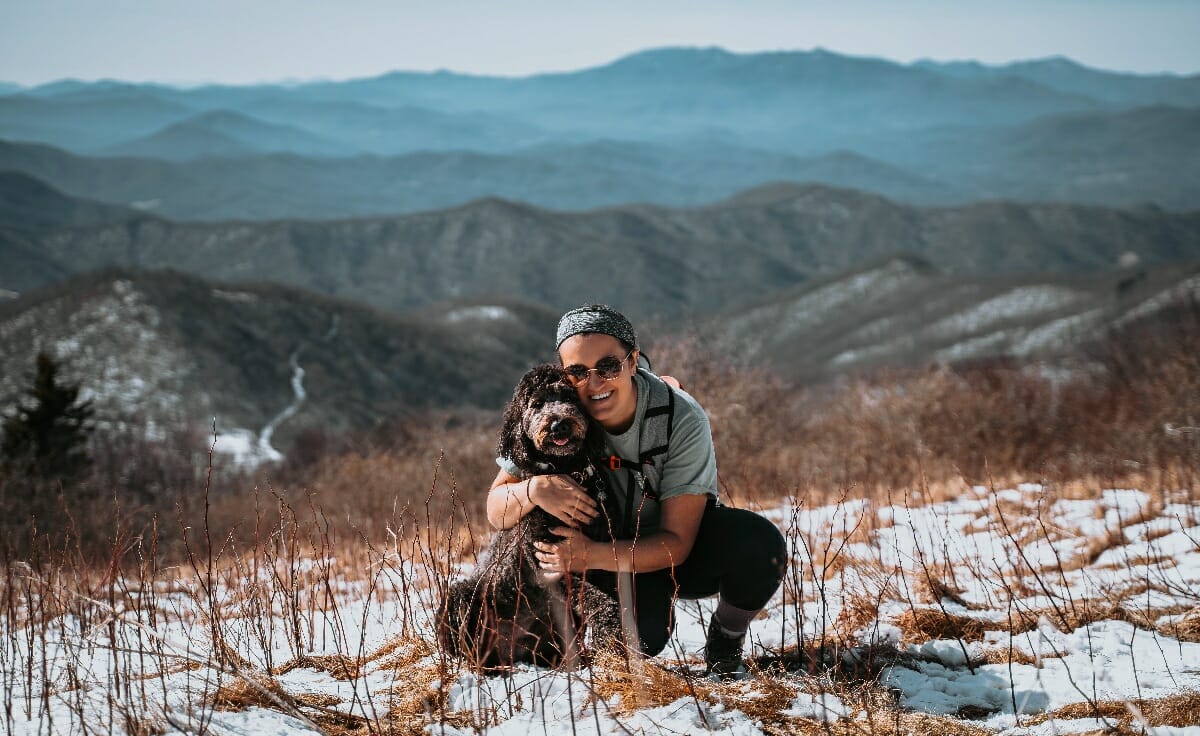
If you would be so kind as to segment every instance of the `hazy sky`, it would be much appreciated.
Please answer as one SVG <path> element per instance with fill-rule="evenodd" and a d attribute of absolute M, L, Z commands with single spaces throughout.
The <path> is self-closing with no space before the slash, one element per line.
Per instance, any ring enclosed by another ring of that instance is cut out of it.
<path fill-rule="evenodd" d="M 991 63 L 1061 54 L 1095 67 L 1141 72 L 1200 73 L 1200 0 L 623 0 L 391 0 L 0 0 L 0 80 L 31 84 L 67 77 L 186 82 L 232 82 L 369 76 L 395 69 L 428 70 L 441 68 L 485 74 L 517 75 L 594 66 L 636 50 L 669 45 L 718 45 L 734 51 L 825 48 L 839 52 L 909 61 L 919 58 L 976 59 Z"/>

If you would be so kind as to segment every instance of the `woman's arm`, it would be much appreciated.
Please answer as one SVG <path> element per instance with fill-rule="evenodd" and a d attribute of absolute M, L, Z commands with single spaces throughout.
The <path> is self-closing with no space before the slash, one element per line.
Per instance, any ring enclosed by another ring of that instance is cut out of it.
<path fill-rule="evenodd" d="M 598 569 L 622 572 L 646 572 L 669 568 L 681 564 L 691 552 L 709 497 L 702 494 L 685 494 L 663 500 L 661 507 L 660 527 L 658 531 L 635 540 L 618 540 L 611 542 L 596 542 L 589 539 L 579 530 L 566 527 L 551 530 L 565 539 L 554 544 L 535 543 L 542 568 L 552 571 L 565 572 Z"/>
<path fill-rule="evenodd" d="M 532 478 L 523 481 L 501 469 L 489 489 L 486 505 L 487 515 L 490 525 L 499 530 L 506 529 L 516 525 L 520 519 L 535 507 L 529 492 Z"/>
<path fill-rule="evenodd" d="M 568 475 L 541 475 L 522 480 L 501 469 L 493 482 L 488 494 L 486 506 L 488 520 L 495 529 L 506 529 L 514 526 L 535 507 L 539 506 L 571 527 L 577 527 L 588 523 L 599 513 L 595 503 L 582 487 Z"/>

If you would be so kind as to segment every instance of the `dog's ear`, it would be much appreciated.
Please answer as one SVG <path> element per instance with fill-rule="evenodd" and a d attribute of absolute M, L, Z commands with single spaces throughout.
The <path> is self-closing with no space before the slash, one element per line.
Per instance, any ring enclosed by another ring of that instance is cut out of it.
<path fill-rule="evenodd" d="M 502 426 L 499 436 L 497 447 L 497 453 L 500 457 L 509 459 L 519 467 L 522 467 L 522 458 L 517 457 L 518 453 L 523 451 L 522 446 L 524 403 L 520 400 L 524 381 L 516 387 L 512 397 L 505 407 L 502 416 Z"/>
<path fill-rule="evenodd" d="M 595 420 L 589 417 L 585 409 L 584 414 L 587 419 L 587 430 L 583 445 L 583 450 L 587 458 L 591 459 L 595 462 L 599 462 L 603 455 L 605 447 L 605 442 L 601 425 Z"/>
<path fill-rule="evenodd" d="M 505 408 L 502 417 L 502 426 L 497 448 L 498 456 L 510 459 L 520 470 L 526 470 L 532 466 L 528 440 L 525 435 L 524 426 L 524 415 L 527 407 L 539 385 L 536 379 L 539 375 L 537 367 L 524 375 L 514 390 L 513 394 Z"/>

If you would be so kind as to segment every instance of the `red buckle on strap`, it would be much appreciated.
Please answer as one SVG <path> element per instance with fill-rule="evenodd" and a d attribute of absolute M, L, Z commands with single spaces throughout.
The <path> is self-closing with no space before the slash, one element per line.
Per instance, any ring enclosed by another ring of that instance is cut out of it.
<path fill-rule="evenodd" d="M 610 455 L 608 459 L 608 467 L 612 470 L 617 470 L 621 468 L 621 457 L 614 455 Z"/>

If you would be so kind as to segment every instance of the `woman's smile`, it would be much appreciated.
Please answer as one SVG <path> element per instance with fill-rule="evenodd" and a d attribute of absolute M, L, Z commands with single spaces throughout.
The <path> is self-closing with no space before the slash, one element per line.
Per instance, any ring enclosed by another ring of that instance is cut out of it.
<path fill-rule="evenodd" d="M 559 356 L 564 367 L 577 368 L 577 372 L 587 374 L 576 383 L 576 389 L 588 413 L 610 433 L 618 434 L 626 430 L 632 423 L 636 412 L 637 395 L 632 376 L 637 358 L 637 351 L 626 347 L 614 337 L 598 333 L 580 333 L 567 339 L 559 346 Z M 601 370 L 614 363 L 620 367 L 609 379 L 601 375 Z"/>

